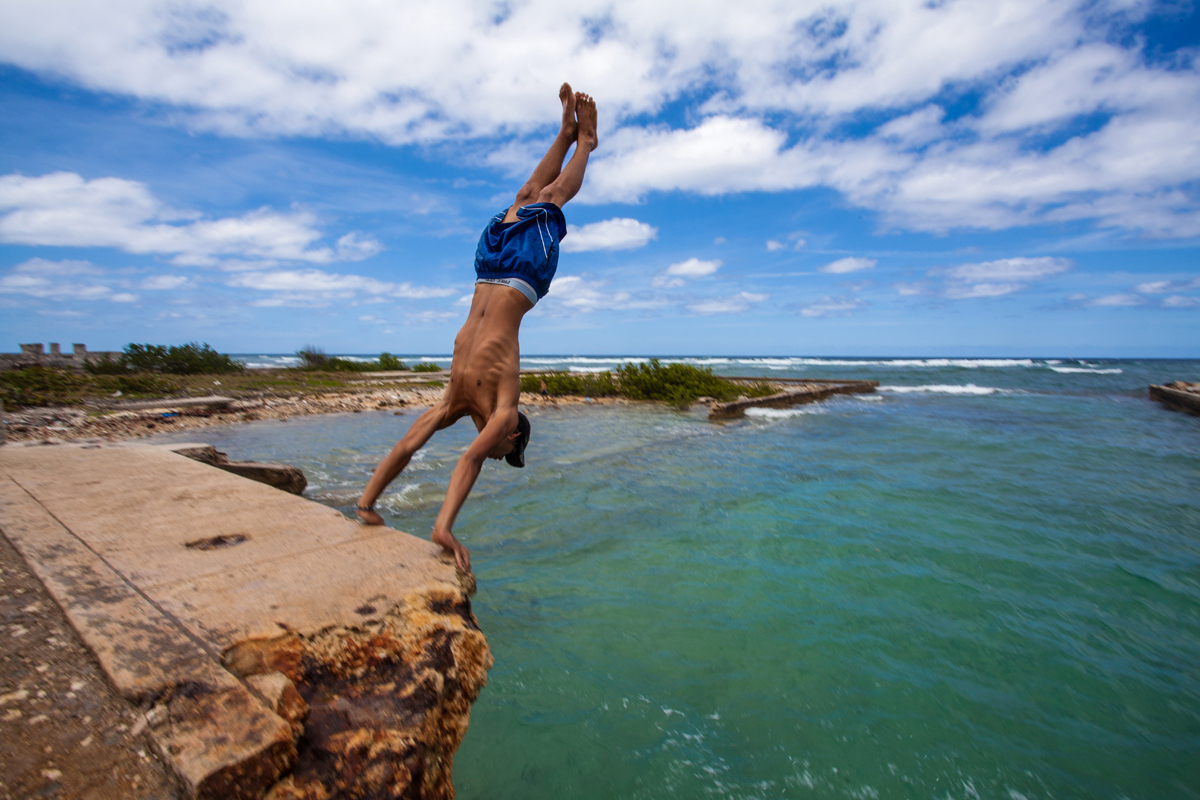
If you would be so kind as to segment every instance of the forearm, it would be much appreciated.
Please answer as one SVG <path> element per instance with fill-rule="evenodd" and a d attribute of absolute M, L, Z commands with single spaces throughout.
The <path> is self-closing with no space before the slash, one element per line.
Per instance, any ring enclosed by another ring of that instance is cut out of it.
<path fill-rule="evenodd" d="M 458 462 L 452 475 L 445 499 L 439 514 L 435 522 L 435 530 L 451 531 L 455 522 L 457 515 L 470 492 L 481 470 L 483 459 L 473 457 L 471 453 L 465 453 Z"/>

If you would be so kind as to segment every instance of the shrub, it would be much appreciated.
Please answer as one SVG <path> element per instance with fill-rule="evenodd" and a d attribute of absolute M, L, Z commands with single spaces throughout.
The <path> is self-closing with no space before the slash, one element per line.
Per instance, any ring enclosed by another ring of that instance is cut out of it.
<path fill-rule="evenodd" d="M 84 369 L 89 373 L 95 375 L 114 375 L 125 374 L 129 372 L 129 368 L 124 362 L 123 358 L 118 358 L 114 359 L 109 353 L 105 353 L 102 358 L 92 358 L 84 362 Z"/>
<path fill-rule="evenodd" d="M 126 346 L 121 361 L 128 370 L 136 372 L 154 372 L 183 375 L 206 374 L 220 374 L 244 371 L 244 365 L 227 355 L 218 353 L 206 343 L 191 342 L 187 344 L 167 346 L 147 344 L 130 344 Z"/>
<path fill-rule="evenodd" d="M 600 373 L 570 374 L 522 375 L 520 386 L 522 392 L 539 393 L 541 381 L 545 380 L 548 392 L 553 396 L 574 395 L 593 397 L 617 396 L 620 392 L 610 372 L 605 371 Z"/>
<path fill-rule="evenodd" d="M 383 351 L 379 357 L 378 362 L 381 369 L 387 371 L 406 370 L 407 368 L 403 361 L 389 353 Z"/>
<path fill-rule="evenodd" d="M 412 368 L 412 372 L 440 372 L 443 368 L 434 362 L 422 362 L 415 364 Z"/>
<path fill-rule="evenodd" d="M 362 372 L 403 370 L 408 369 L 401 360 L 387 352 L 382 353 L 376 362 L 364 362 L 327 355 L 322 348 L 311 345 L 306 345 L 295 354 L 302 359 L 302 364 L 298 369 L 309 371 L 344 372 Z"/>
<path fill-rule="evenodd" d="M 323 367 L 329 358 L 322 349 L 313 345 L 306 345 L 301 349 L 296 351 L 296 355 L 302 360 L 303 369 L 317 370 Z"/>
<path fill-rule="evenodd" d="M 689 405 L 702 396 L 712 397 L 720 401 L 734 400 L 742 394 L 751 397 L 762 396 L 774 393 L 774 389 L 764 381 L 751 386 L 736 385 L 714 374 L 710 368 L 699 368 L 691 365 L 676 363 L 663 366 L 658 359 L 651 359 L 648 363 L 623 365 L 617 369 L 621 394 L 631 399 L 663 401 L 681 407 Z"/>

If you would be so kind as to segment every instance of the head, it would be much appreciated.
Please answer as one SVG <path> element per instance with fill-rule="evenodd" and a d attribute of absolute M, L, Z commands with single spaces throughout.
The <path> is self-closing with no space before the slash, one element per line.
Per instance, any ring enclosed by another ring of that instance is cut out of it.
<path fill-rule="evenodd" d="M 524 468 L 524 452 L 530 436 L 531 428 L 528 418 L 522 412 L 518 412 L 518 423 L 513 432 L 494 447 L 488 455 L 491 458 L 498 459 L 503 458 L 513 467 Z"/>

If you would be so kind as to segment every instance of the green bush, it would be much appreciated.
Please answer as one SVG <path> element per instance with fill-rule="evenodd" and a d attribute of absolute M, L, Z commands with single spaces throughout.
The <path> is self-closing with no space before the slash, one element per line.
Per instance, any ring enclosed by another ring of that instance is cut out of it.
<path fill-rule="evenodd" d="M 302 360 L 302 369 L 316 370 L 323 368 L 329 358 L 322 349 L 313 345 L 306 345 L 301 349 L 296 351 L 296 355 Z"/>
<path fill-rule="evenodd" d="M 114 359 L 109 353 L 105 353 L 102 358 L 95 358 L 84 361 L 84 367 L 87 372 L 94 375 L 114 375 L 125 374 L 130 371 L 128 366 L 124 363 L 123 358 L 118 358 Z"/>
<path fill-rule="evenodd" d="M 422 362 L 415 364 L 412 368 L 412 372 L 440 372 L 443 368 L 434 362 Z"/>
<path fill-rule="evenodd" d="M 129 371 L 165 373 L 179 375 L 239 373 L 245 369 L 244 364 L 224 354 L 220 354 L 206 343 L 191 342 L 187 344 L 168 346 L 132 343 L 126 346 L 121 361 Z"/>
<path fill-rule="evenodd" d="M 362 372 L 404 370 L 408 368 L 401 360 L 386 352 L 382 353 L 376 362 L 363 362 L 327 355 L 322 348 L 311 345 L 305 345 L 302 349 L 297 351 L 296 355 L 301 358 L 302 364 L 298 369 L 309 371 L 344 372 Z"/>
<path fill-rule="evenodd" d="M 403 361 L 389 353 L 384 352 L 379 355 L 378 362 L 382 370 L 389 371 L 405 370 L 408 369 Z"/>
<path fill-rule="evenodd" d="M 31 367 L 0 372 L 0 397 L 7 408 L 74 404 L 87 397 L 106 397 L 120 391 L 123 396 L 163 396 L 175 393 L 181 389 L 179 382 L 156 374 L 88 375 L 73 371 L 41 367 Z"/>
<path fill-rule="evenodd" d="M 553 396 L 574 395 L 589 397 L 605 397 L 619 395 L 619 390 L 610 372 L 605 371 L 600 373 L 570 374 L 525 375 L 521 377 L 520 388 L 522 392 L 539 393 L 541 381 L 545 380 L 548 392 Z"/>
<path fill-rule="evenodd" d="M 631 399 L 644 400 L 658 400 L 682 407 L 689 405 L 702 396 L 712 397 L 719 401 L 731 401 L 742 395 L 750 397 L 764 396 L 776 392 L 765 380 L 750 387 L 734 384 L 714 374 L 710 368 L 700 368 L 686 364 L 674 363 L 664 366 L 655 358 L 646 363 L 621 365 L 618 369 L 617 377 L 622 395 Z"/>

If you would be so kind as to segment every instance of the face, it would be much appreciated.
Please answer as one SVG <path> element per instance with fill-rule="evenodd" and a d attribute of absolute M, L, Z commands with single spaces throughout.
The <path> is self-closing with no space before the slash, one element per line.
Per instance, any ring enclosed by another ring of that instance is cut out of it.
<path fill-rule="evenodd" d="M 489 452 L 488 457 L 494 459 L 502 459 L 513 451 L 519 434 L 515 432 L 499 443 Z"/>

